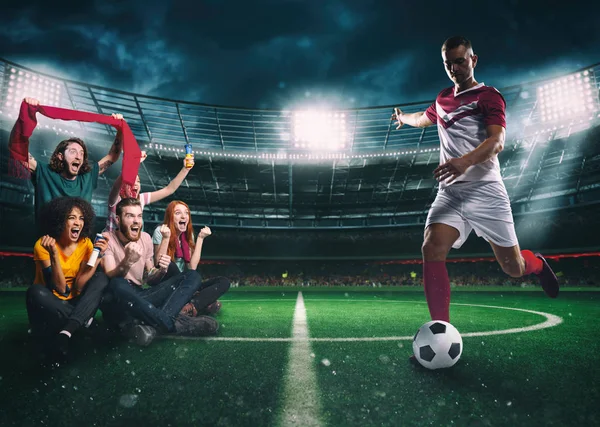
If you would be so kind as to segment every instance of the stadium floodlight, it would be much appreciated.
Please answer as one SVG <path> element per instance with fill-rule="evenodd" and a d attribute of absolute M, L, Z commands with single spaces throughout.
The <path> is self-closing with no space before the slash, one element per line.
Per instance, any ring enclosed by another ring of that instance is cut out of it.
<path fill-rule="evenodd" d="M 538 86 L 537 91 L 538 98 L 540 105 L 540 116 L 542 122 L 548 122 L 569 121 L 591 113 L 596 113 L 599 109 L 598 98 L 594 90 L 594 75 L 588 70 L 564 77 L 545 84 Z"/>
<path fill-rule="evenodd" d="M 312 111 L 296 111 L 293 116 L 293 147 L 297 149 L 306 149 L 318 151 L 333 151 L 345 148 L 348 138 L 345 113 L 329 111 Z"/>
<path fill-rule="evenodd" d="M 44 77 L 25 71 L 12 68 L 10 71 L 7 100 L 6 106 L 11 107 L 18 108 L 22 100 L 27 97 L 36 98 L 43 104 L 55 106 L 60 106 L 61 100 L 61 87 L 62 83 L 52 81 Z"/>

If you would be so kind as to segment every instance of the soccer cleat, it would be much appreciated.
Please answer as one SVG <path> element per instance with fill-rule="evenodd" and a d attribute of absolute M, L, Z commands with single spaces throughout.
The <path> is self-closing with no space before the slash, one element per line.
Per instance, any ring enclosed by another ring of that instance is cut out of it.
<path fill-rule="evenodd" d="M 217 321 L 211 317 L 207 316 L 203 316 L 191 317 L 183 315 L 178 315 L 175 320 L 175 335 L 188 336 L 200 336 L 215 335 L 219 329 L 219 325 Z"/>
<path fill-rule="evenodd" d="M 541 260 L 543 264 L 542 271 L 537 275 L 540 281 L 540 283 L 545 293 L 551 298 L 557 298 L 559 291 L 559 287 L 558 280 L 555 274 L 543 256 L 539 253 L 535 253 L 535 256 Z"/>

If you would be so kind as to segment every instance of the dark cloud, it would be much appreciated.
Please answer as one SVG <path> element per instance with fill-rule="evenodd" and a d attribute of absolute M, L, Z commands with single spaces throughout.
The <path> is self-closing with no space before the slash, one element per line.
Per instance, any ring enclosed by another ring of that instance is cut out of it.
<path fill-rule="evenodd" d="M 144 1 L 98 2 L 36 1 L 4 6 L 0 20 L 0 56 L 31 67 L 72 79 L 152 95 L 214 104 L 272 108 L 282 108 L 309 102 L 328 102 L 349 107 L 393 104 L 433 98 L 440 89 L 449 84 L 441 64 L 440 45 L 446 37 L 461 33 L 471 38 L 480 61 L 477 71 L 478 79 L 499 87 L 556 75 L 599 61 L 600 31 L 596 23 L 600 8 L 596 1 L 577 8 L 576 4 L 538 1 L 499 0 L 493 3 L 468 0 L 455 5 L 446 2 L 338 1 L 263 0 L 259 1 Z M 450 6 L 460 7 L 461 11 L 451 11 Z"/>

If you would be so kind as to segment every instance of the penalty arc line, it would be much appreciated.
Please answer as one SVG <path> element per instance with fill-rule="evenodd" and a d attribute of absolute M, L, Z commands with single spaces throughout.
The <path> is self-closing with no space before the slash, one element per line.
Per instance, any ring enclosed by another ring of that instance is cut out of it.
<path fill-rule="evenodd" d="M 544 322 L 537 324 L 524 327 L 488 331 L 461 333 L 461 337 L 472 337 L 498 335 L 527 332 L 544 329 L 556 326 L 564 322 L 561 317 L 548 313 L 518 308 L 486 305 L 457 303 L 450 304 L 473 307 L 519 311 L 538 315 L 547 318 Z M 278 338 L 236 337 L 194 337 L 164 336 L 164 338 L 173 339 L 214 341 L 245 342 L 293 342 L 299 338 L 294 337 Z M 311 342 L 368 342 L 391 341 L 401 341 L 412 340 L 414 335 L 408 336 L 366 337 L 340 337 L 306 338 Z M 336 301 L 367 302 L 371 302 L 422 303 L 414 301 L 390 301 L 356 300 L 340 299 Z M 334 301 L 331 299 L 313 299 L 310 301 Z M 267 301 L 282 301 L 280 300 L 264 300 Z"/>

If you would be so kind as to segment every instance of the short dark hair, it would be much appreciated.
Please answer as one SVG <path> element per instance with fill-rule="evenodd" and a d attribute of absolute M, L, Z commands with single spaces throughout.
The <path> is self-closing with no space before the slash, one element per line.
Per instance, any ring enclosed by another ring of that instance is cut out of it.
<path fill-rule="evenodd" d="M 84 141 L 81 138 L 73 137 L 66 140 L 61 141 L 57 146 L 54 151 L 50 159 L 49 166 L 51 170 L 59 174 L 63 172 L 64 168 L 64 161 L 58 158 L 58 154 L 61 153 L 64 159 L 64 154 L 67 147 L 72 143 L 76 143 L 80 145 L 83 149 L 84 153 L 84 158 L 81 166 L 78 172 L 78 175 L 82 175 L 91 171 L 91 167 L 88 160 L 88 151 Z"/>
<path fill-rule="evenodd" d="M 116 216 L 120 216 L 123 210 L 123 208 L 130 206 L 140 206 L 141 209 L 141 203 L 139 199 L 135 198 L 123 198 L 116 206 Z"/>
<path fill-rule="evenodd" d="M 471 41 L 463 36 L 454 36 L 447 39 L 443 44 L 441 50 L 446 51 L 454 49 L 462 45 L 463 46 L 468 49 L 471 49 L 472 47 Z"/>
<path fill-rule="evenodd" d="M 95 220 L 95 213 L 91 204 L 82 198 L 74 197 L 60 197 L 51 200 L 42 207 L 40 218 L 40 229 L 43 235 L 48 235 L 58 240 L 61 236 L 65 228 L 67 218 L 73 208 L 77 208 L 81 211 L 84 218 L 84 224 L 79 237 L 89 237 L 93 229 Z"/>

